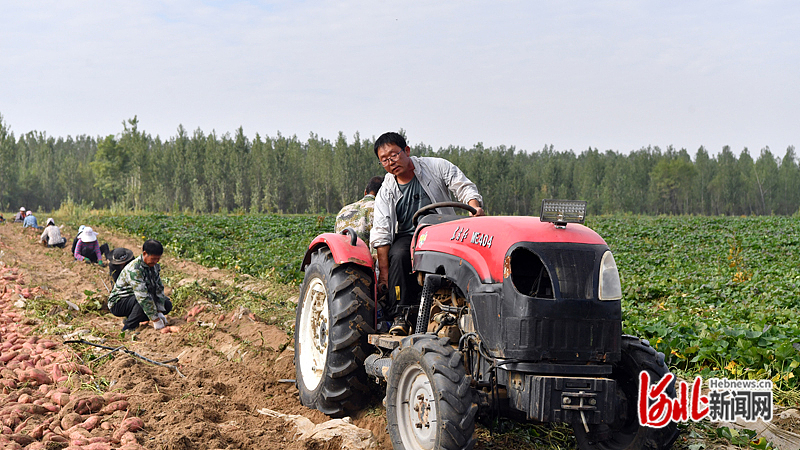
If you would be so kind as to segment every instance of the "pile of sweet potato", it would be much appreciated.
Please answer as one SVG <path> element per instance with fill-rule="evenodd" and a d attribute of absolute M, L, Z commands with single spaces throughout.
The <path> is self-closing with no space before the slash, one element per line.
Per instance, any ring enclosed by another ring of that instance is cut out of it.
<path fill-rule="evenodd" d="M 26 299 L 40 290 L 23 288 L 24 283 L 23 274 L 19 269 L 1 268 L 0 273 L 0 449 L 52 449 L 56 448 L 92 450 L 120 449 L 131 450 L 144 449 L 138 443 L 134 433 L 145 427 L 141 419 L 130 414 L 126 395 L 109 391 L 102 395 L 91 391 L 74 390 L 69 386 L 81 386 L 81 379 L 87 381 L 93 375 L 90 368 L 76 362 L 77 358 L 70 349 L 52 340 L 31 335 L 31 328 L 23 324 L 26 318 L 12 305 L 21 294 Z"/>

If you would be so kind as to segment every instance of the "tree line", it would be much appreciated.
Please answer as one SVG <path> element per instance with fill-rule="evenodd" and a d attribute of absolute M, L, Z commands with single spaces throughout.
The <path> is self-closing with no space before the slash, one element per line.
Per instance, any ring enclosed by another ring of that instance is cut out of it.
<path fill-rule="evenodd" d="M 306 140 L 281 135 L 246 137 L 241 127 L 232 134 L 205 133 L 199 129 L 190 134 L 180 125 L 175 136 L 163 140 L 139 129 L 137 117 L 124 122 L 120 134 L 94 138 L 86 135 L 58 139 L 36 130 L 16 137 L 0 117 L 0 207 L 7 212 L 20 206 L 47 211 L 59 208 L 66 201 L 102 208 L 171 212 L 333 213 L 361 197 L 368 178 L 385 173 L 373 153 L 372 140 L 356 134 L 350 140 L 340 132 L 334 141 L 312 134 Z M 611 150 L 557 151 L 550 145 L 532 153 L 505 146 L 485 148 L 481 143 L 469 148 L 452 146 L 436 150 L 421 143 L 412 148 L 412 155 L 444 157 L 460 167 L 479 187 L 489 214 L 538 215 L 542 198 L 587 199 L 590 213 L 741 215 L 795 214 L 800 206 L 800 169 L 794 147 L 789 146 L 781 157 L 766 147 L 760 150 L 756 160 L 745 147 L 738 156 L 727 146 L 713 156 L 702 146 L 692 155 L 685 149 L 646 147 L 626 154 Z"/>

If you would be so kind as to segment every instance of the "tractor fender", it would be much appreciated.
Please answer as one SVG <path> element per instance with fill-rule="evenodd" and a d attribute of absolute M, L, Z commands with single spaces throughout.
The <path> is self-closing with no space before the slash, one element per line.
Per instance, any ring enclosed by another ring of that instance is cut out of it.
<path fill-rule="evenodd" d="M 367 267 L 371 270 L 373 269 L 373 262 L 371 254 L 366 244 L 361 239 L 357 239 L 353 246 L 351 237 L 346 234 L 328 233 L 323 233 L 312 240 L 302 262 L 301 270 L 305 271 L 306 266 L 310 263 L 311 254 L 321 247 L 329 247 L 335 264 L 351 263 Z"/>

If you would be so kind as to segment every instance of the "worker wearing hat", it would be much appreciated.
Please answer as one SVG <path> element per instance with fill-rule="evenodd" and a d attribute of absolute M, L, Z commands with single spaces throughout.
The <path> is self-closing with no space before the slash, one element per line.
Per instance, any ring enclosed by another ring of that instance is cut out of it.
<path fill-rule="evenodd" d="M 25 207 L 20 207 L 19 211 L 14 217 L 13 222 L 23 222 L 25 218 L 25 215 L 26 211 Z"/>
<path fill-rule="evenodd" d="M 90 227 L 86 227 L 81 233 L 76 246 L 75 247 L 74 256 L 76 260 L 88 263 L 96 263 L 102 266 L 103 265 L 102 256 L 97 238 L 98 234 Z"/>
<path fill-rule="evenodd" d="M 129 249 L 119 247 L 121 248 L 116 248 L 108 255 L 109 267 L 109 273 L 114 281 L 116 282 L 125 266 L 134 259 L 134 253 Z"/>
<path fill-rule="evenodd" d="M 38 225 L 38 223 L 37 219 L 32 213 L 30 210 L 26 212 L 26 216 L 23 222 L 23 229 L 26 228 L 41 229 L 42 227 Z"/>
<path fill-rule="evenodd" d="M 61 234 L 59 227 L 56 226 L 53 218 L 48 218 L 46 222 L 46 226 L 40 238 L 42 242 L 49 247 L 55 247 L 64 248 L 67 241 Z"/>

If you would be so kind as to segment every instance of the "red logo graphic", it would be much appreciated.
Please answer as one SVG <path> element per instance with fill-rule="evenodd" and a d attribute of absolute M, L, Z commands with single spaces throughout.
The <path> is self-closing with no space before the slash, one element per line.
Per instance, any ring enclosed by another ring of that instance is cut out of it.
<path fill-rule="evenodd" d="M 670 398 L 665 391 L 675 377 L 672 373 L 667 373 L 656 385 L 650 386 L 650 376 L 648 372 L 642 370 L 640 377 L 638 408 L 639 422 L 641 426 L 647 426 L 655 428 L 665 427 L 671 420 L 677 422 L 685 422 L 690 419 L 697 422 L 709 415 L 709 401 L 707 396 L 701 394 L 702 377 L 697 376 L 692 384 L 691 403 L 688 399 L 689 388 L 687 383 L 681 380 L 676 386 L 677 398 Z"/>

